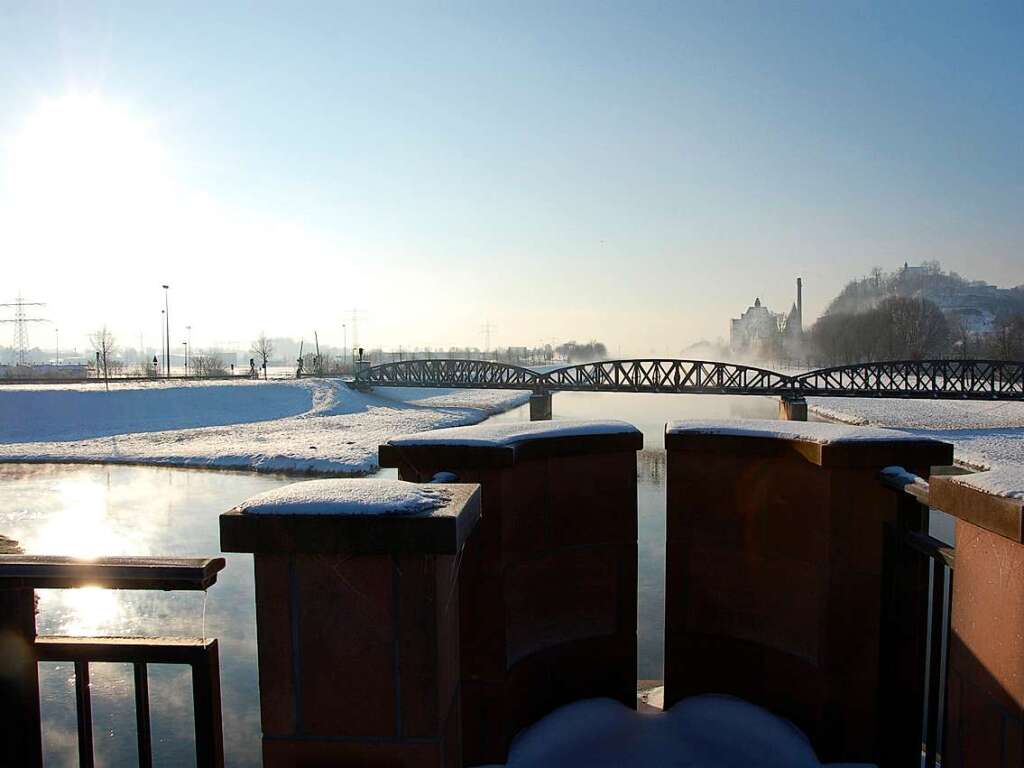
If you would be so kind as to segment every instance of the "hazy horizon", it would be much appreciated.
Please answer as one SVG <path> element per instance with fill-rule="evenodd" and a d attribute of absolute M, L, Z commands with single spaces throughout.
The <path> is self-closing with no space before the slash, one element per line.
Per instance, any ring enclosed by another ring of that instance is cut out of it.
<path fill-rule="evenodd" d="M 612 354 L 675 354 L 698 339 L 716 340 L 756 297 L 779 313 L 790 309 L 797 275 L 804 280 L 805 323 L 811 323 L 848 280 L 871 271 L 938 259 L 945 269 L 1007 287 L 1024 283 L 1024 68 L 1022 4 L 844 4 L 469 4 L 428 9 L 420 4 L 202 4 L 8 3 L 0 10 L 0 302 L 13 301 L 20 290 L 52 323 L 29 328 L 31 345 L 49 349 L 59 327 L 62 347 L 87 347 L 87 333 L 106 323 L 125 345 L 159 347 L 163 284 L 169 284 L 173 347 L 191 330 L 193 347 L 244 346 L 260 332 L 340 346 L 354 307 L 360 309 L 359 341 L 368 347 L 483 347 L 487 322 L 492 346 L 599 339 Z M 0 344 L 10 344 L 10 325 L 0 325 Z"/>

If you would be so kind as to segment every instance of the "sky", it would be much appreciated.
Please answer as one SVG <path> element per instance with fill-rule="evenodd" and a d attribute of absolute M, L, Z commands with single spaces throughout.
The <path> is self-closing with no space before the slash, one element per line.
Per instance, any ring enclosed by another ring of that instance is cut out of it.
<path fill-rule="evenodd" d="M 808 323 L 851 278 L 928 259 L 967 276 L 1010 287 L 1024 279 L 1024 3 L 720 2 L 210 3 L 0 1 L 0 300 L 35 299 L 51 323 L 31 326 L 32 345 L 87 346 L 87 334 L 105 323 L 124 345 L 158 346 L 166 283 L 173 345 L 190 329 L 194 347 L 248 344 L 260 332 L 339 345 L 353 341 L 352 309 L 358 309 L 359 343 L 388 348 L 484 346 L 487 323 L 492 345 L 530 345 L 563 340 L 602 339 L 613 354 L 677 356 L 694 341 L 728 336 L 728 322 L 758 297 L 776 311 L 788 311 L 801 275 Z"/>

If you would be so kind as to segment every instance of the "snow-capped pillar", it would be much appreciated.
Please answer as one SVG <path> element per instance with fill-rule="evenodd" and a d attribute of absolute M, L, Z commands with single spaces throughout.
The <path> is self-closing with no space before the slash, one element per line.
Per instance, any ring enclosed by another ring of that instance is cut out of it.
<path fill-rule="evenodd" d="M 467 543 L 463 564 L 461 616 L 463 746 L 467 764 L 505 763 L 509 742 L 518 731 L 562 705 L 583 698 L 608 697 L 636 707 L 637 494 L 636 451 L 642 447 L 642 433 L 624 422 L 540 422 L 503 424 L 441 430 L 391 440 L 379 450 L 381 466 L 397 467 L 402 479 L 424 481 L 443 471 L 455 472 L 460 481 L 481 483 L 483 518 Z"/>
<path fill-rule="evenodd" d="M 253 498 L 220 517 L 222 550 L 254 553 L 258 656 L 264 765 L 462 766 L 459 730 L 459 564 L 463 545 L 480 515 L 480 486 L 464 484 L 415 485 L 398 481 L 330 480 L 296 483 Z"/>
<path fill-rule="evenodd" d="M 1019 767 L 1024 759 L 1024 477 L 1004 477 L 1008 470 L 998 471 L 1007 482 L 1000 483 L 996 472 L 970 476 L 933 478 L 930 487 L 930 504 L 956 517 L 955 567 L 952 582 L 951 626 L 948 665 L 946 748 L 942 756 L 943 767 L 960 768 L 966 766 Z"/>
<path fill-rule="evenodd" d="M 878 471 L 895 463 L 927 478 L 932 466 L 952 463 L 953 446 L 892 431 L 828 424 L 749 420 L 714 422 L 675 422 L 666 427 L 667 481 L 665 706 L 697 693 L 730 693 L 792 720 L 809 735 L 823 761 L 876 761 L 878 746 L 879 647 L 884 523 L 896 520 L 899 498 L 878 481 Z"/>

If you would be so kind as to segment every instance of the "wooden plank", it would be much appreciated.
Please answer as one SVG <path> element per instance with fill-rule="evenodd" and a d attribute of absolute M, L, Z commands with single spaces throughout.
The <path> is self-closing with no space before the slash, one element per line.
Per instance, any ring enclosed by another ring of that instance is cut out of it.
<path fill-rule="evenodd" d="M 202 661 L 192 666 L 192 678 L 197 768 L 223 768 L 224 761 L 218 645 L 214 640 L 204 648 Z"/>
<path fill-rule="evenodd" d="M 84 559 L 60 556 L 46 556 L 15 554 L 0 554 L 0 588 L 47 589 L 64 589 L 92 586 L 114 589 L 159 590 L 204 590 L 216 582 L 216 574 L 225 567 L 225 558 L 115 557 Z"/>
<path fill-rule="evenodd" d="M 955 565 L 955 548 L 927 534 L 916 531 L 905 531 L 904 536 L 904 543 L 916 551 L 945 565 L 952 569 Z"/>
<path fill-rule="evenodd" d="M 152 768 L 151 730 L 149 700 L 148 671 L 145 663 L 137 662 L 133 664 L 134 672 L 134 681 L 137 736 L 138 760 L 139 768 Z"/>
<path fill-rule="evenodd" d="M 35 604 L 33 591 L 26 589 L 0 589 L 0 703 L 0 766 L 42 767 L 42 750 L 38 676 L 37 666 L 31 650 L 35 634 Z"/>
<path fill-rule="evenodd" d="M 92 768 L 94 763 L 93 739 L 92 730 L 92 716 L 88 661 L 82 660 L 76 660 L 74 664 L 75 672 L 75 680 L 78 740 L 79 763 L 80 768 Z"/>
<path fill-rule="evenodd" d="M 203 662 L 210 647 L 216 645 L 216 640 L 212 639 L 169 637 L 78 637 L 40 636 L 35 639 L 36 661 L 82 661 L 120 663 L 149 663 L 194 664 Z"/>

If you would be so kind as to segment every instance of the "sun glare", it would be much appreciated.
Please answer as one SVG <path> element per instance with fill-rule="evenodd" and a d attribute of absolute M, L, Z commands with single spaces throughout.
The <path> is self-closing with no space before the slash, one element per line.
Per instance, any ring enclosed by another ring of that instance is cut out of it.
<path fill-rule="evenodd" d="M 93 93 L 70 93 L 62 97 L 43 101 L 24 121 L 7 146 L 9 192 L 20 208 L 34 215 L 47 216 L 50 226 L 108 220 L 109 215 L 132 216 L 162 188 L 166 174 L 165 163 L 154 125 L 136 114 Z"/>

